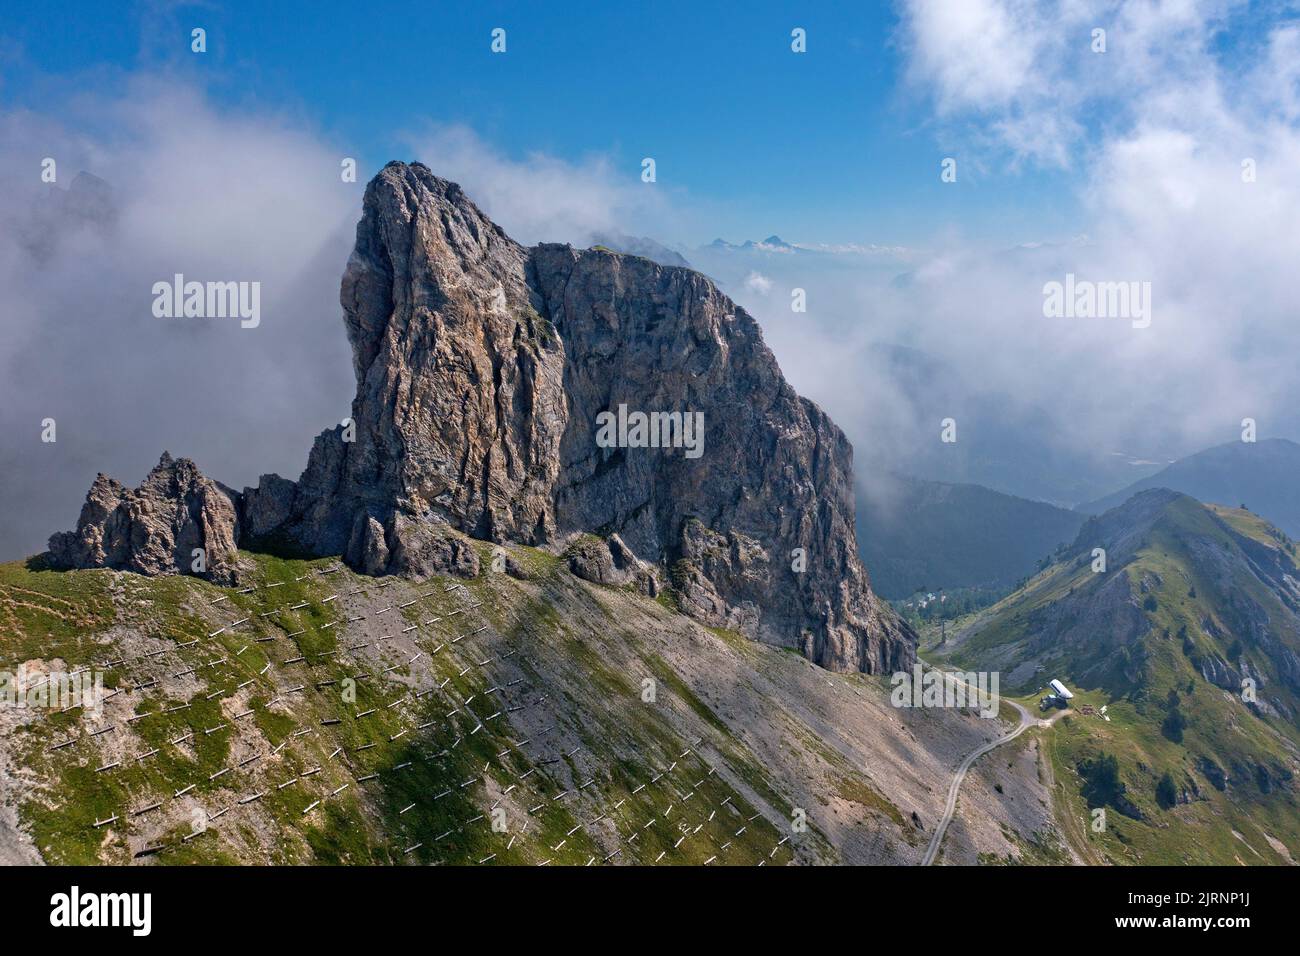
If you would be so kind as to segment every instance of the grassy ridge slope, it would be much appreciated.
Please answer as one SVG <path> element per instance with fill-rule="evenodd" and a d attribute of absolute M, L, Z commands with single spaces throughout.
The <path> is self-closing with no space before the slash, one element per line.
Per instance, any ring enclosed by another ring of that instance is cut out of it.
<path fill-rule="evenodd" d="M 594 586 L 573 577 L 548 552 L 511 548 L 529 579 L 486 572 L 473 580 L 362 578 L 330 561 L 298 561 L 250 554 L 252 589 L 219 588 L 189 577 L 148 578 L 110 571 L 54 572 L 18 563 L 0 566 L 0 667 L 58 670 L 94 666 L 116 690 L 100 716 L 0 708 L 1 857 L 63 863 L 664 863 L 911 862 L 924 847 L 917 819 L 936 816 L 945 769 L 985 731 L 949 714 L 894 712 L 883 681 L 858 675 L 830 675 L 792 654 L 707 628 L 629 590 Z M 904 733 L 926 742 L 908 753 L 897 744 Z M 790 826 L 799 808 L 807 813 L 807 829 Z M 491 548 L 475 541 L 488 567 Z"/>
<path fill-rule="evenodd" d="M 1296 652 L 1300 645 L 1300 619 L 1294 546 L 1286 536 L 1250 512 L 1204 505 L 1180 494 L 1152 490 L 1085 526 L 1072 549 L 1015 593 L 969 622 L 939 655 L 965 667 L 1002 669 L 1004 687 L 1023 693 L 1031 706 L 1048 678 L 1061 677 L 1079 690 L 1074 712 L 1041 735 L 1055 772 L 1058 809 L 1080 852 L 1095 861 L 1157 863 L 1281 863 L 1300 857 L 1300 800 L 1295 779 L 1300 762 Z M 1088 826 L 1093 808 L 1107 810 L 1107 828 L 1097 833 Z M 1093 546 L 1107 549 L 1107 571 L 1093 572 Z M 1101 761 L 1113 756 L 1119 780 L 1111 781 Z M 1082 714 L 1083 705 L 1106 709 L 1106 717 Z M 1243 695 L 1243 680 L 1255 691 Z"/>

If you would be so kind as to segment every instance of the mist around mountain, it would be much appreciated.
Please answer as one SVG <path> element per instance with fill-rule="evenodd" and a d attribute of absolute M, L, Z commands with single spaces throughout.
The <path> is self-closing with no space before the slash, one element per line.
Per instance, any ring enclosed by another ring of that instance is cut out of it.
<path fill-rule="evenodd" d="M 971 619 L 932 654 L 965 667 L 1000 670 L 1005 691 L 1035 697 L 1052 677 L 1076 690 L 1071 713 L 1054 724 L 1051 755 L 1055 771 L 1058 820 L 1089 820 L 1096 809 L 1108 811 L 1106 830 L 1074 834 L 1092 862 L 1201 863 L 1292 862 L 1288 848 L 1300 838 L 1300 802 L 1295 781 L 1300 762 L 1300 576 L 1296 545 L 1285 533 L 1249 511 L 1206 504 L 1167 488 L 1139 492 L 1120 506 L 1088 520 L 1056 561 L 1004 600 Z"/>
<path fill-rule="evenodd" d="M 603 247 L 612 251 L 646 258 L 665 266 L 688 267 L 692 266 L 682 254 L 653 238 L 629 236 L 621 233 L 593 233 L 591 240 L 591 247 Z"/>
<path fill-rule="evenodd" d="M 978 485 L 945 483 L 898 476 L 884 494 L 859 491 L 857 513 L 858 548 L 877 592 L 893 601 L 923 590 L 1009 588 L 1038 569 L 1056 548 L 1074 539 L 1085 516 L 1049 504 L 1008 495 Z"/>
<path fill-rule="evenodd" d="M 1099 514 L 1126 501 L 1139 491 L 1159 487 L 1173 489 L 1205 502 L 1211 502 L 1231 507 L 1244 507 L 1262 516 L 1290 535 L 1300 537 L 1300 444 L 1284 439 L 1265 439 L 1255 442 L 1229 442 L 1189 456 L 1110 495 L 1079 505 L 1078 510 L 1090 514 Z"/>
<path fill-rule="evenodd" d="M 1013 395 L 1003 393 L 980 376 L 922 350 L 902 345 L 880 343 L 872 346 L 864 356 L 864 378 L 884 382 L 901 407 L 892 408 L 886 421 L 870 421 L 872 431 L 857 443 L 858 461 L 866 474 L 889 470 L 943 483 L 980 485 L 1004 494 L 1070 508 L 1116 486 L 1150 474 L 1160 468 L 1160 455 L 1095 446 L 1083 441 L 1071 441 L 1055 417 L 1041 407 L 1025 405 Z M 955 442 L 941 442 L 942 423 L 950 418 L 955 424 Z"/>

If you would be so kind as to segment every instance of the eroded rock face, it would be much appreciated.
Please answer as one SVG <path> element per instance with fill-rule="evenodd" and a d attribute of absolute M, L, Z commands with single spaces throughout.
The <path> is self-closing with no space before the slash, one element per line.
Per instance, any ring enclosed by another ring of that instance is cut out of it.
<path fill-rule="evenodd" d="M 195 574 L 221 584 L 233 583 L 237 569 L 238 513 L 233 493 L 202 475 L 191 460 L 173 458 L 165 451 L 158 464 L 134 491 L 100 473 L 87 494 L 75 531 L 54 534 L 49 541 L 49 561 L 55 568 L 82 568 L 105 567 L 152 575 L 182 573 Z M 203 549 L 203 571 L 196 571 L 194 549 Z"/>
<path fill-rule="evenodd" d="M 653 566 L 640 560 L 616 533 L 604 540 L 590 535 L 580 535 L 569 544 L 565 552 L 569 569 L 578 577 L 596 583 L 614 586 L 630 586 L 651 597 L 657 596 L 661 588 L 658 573 Z"/>
<path fill-rule="evenodd" d="M 550 494 L 558 472 L 558 449 L 565 419 L 562 394 L 563 350 L 557 336 L 536 312 L 525 276 L 529 253 L 483 216 L 456 185 L 434 177 L 423 167 L 391 164 L 370 184 L 340 293 L 358 381 L 350 428 L 336 427 L 318 437 L 303 475 L 291 494 L 280 477 L 269 476 L 245 493 L 246 507 L 265 519 L 257 525 L 261 533 L 286 535 L 310 553 L 342 553 L 351 565 L 376 573 L 446 571 L 439 563 L 445 559 L 460 567 L 470 560 L 439 527 L 489 540 L 544 544 L 556 538 Z"/>
<path fill-rule="evenodd" d="M 635 583 L 649 594 L 670 578 L 685 611 L 773 644 L 795 647 L 824 667 L 882 673 L 911 666 L 915 637 L 872 592 L 855 550 L 850 446 L 834 423 L 786 383 L 754 320 L 698 273 L 631 256 L 555 245 L 521 247 L 481 213 L 458 187 L 417 164 L 392 163 L 370 183 L 340 294 L 358 382 L 350 422 L 319 435 L 299 482 L 268 475 L 239 498 L 243 540 L 287 546 L 313 555 L 342 554 L 349 564 L 368 573 L 478 573 L 478 557 L 463 536 L 562 548 L 581 532 L 598 535 L 606 544 L 569 553 L 574 573 L 607 583 Z M 696 454 L 683 447 L 603 447 L 597 443 L 597 417 L 622 405 L 634 412 L 703 415 L 703 442 Z"/>

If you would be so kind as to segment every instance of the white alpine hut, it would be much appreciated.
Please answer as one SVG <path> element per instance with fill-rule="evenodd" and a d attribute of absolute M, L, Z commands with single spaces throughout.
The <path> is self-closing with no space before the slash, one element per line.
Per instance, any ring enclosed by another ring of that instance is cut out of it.
<path fill-rule="evenodd" d="M 1059 679 L 1052 679 L 1050 683 L 1051 688 L 1055 691 L 1056 695 L 1062 699 L 1067 701 L 1073 698 L 1073 693 L 1065 687 L 1065 686 Z"/>
<path fill-rule="evenodd" d="M 1043 697 L 1040 701 L 1040 710 L 1057 709 L 1065 709 L 1070 706 L 1069 702 L 1075 695 L 1058 679 L 1052 679 L 1049 684 L 1054 694 Z"/>

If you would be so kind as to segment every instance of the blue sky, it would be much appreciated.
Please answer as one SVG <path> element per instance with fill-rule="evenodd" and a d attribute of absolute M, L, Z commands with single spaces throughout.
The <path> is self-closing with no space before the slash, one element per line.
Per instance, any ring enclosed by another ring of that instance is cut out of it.
<path fill-rule="evenodd" d="M 124 85 L 132 76 L 165 71 L 197 83 L 220 105 L 287 112 L 372 170 L 390 158 L 407 158 L 411 134 L 428 123 L 465 125 L 496 150 L 517 159 L 537 150 L 571 162 L 597 155 L 637 183 L 642 156 L 655 157 L 660 188 L 708 207 L 709 215 L 664 239 L 690 245 L 721 235 L 734 240 L 777 234 L 801 242 L 913 244 L 943 232 L 1010 243 L 1070 236 L 1079 230 L 1075 183 L 1066 172 L 1014 164 L 1002 150 L 984 150 L 932 122 L 925 89 L 906 82 L 897 10 L 884 3 L 801 5 L 754 3 L 730 10 L 703 10 L 698 3 L 616 4 L 324 3 L 134 4 L 70 4 L 33 1 L 5 12 L 4 105 L 58 111 L 77 90 Z M 958 185 L 941 184 L 938 163 L 950 154 L 963 160 Z M 189 52 L 189 30 L 197 25 L 209 32 L 206 57 Z M 507 29 L 507 54 L 490 53 L 490 30 Z M 791 53 L 790 30 L 807 29 L 808 53 Z"/>
<path fill-rule="evenodd" d="M 1161 460 L 1237 439 L 1243 418 L 1258 420 L 1260 436 L 1300 437 L 1294 268 L 1300 228 L 1300 23 L 1293 0 L 898 0 L 892 4 L 729 4 L 734 12 L 699 11 L 695 5 L 271 4 L 5 4 L 0 22 L 0 434 L 21 435 L 48 415 L 60 420 L 59 467 L 29 464 L 0 443 L 0 480 L 20 476 L 24 506 L 0 515 L 0 537 L 34 551 L 53 527 L 66 527 L 97 470 L 136 481 L 167 447 L 236 487 L 269 470 L 295 474 L 315 434 L 344 415 L 355 383 L 339 317 L 339 278 L 353 241 L 364 182 L 389 158 L 418 158 L 454 180 L 516 240 L 590 243 L 609 229 L 672 242 L 757 319 L 790 384 L 824 408 L 854 442 L 862 475 L 924 466 L 938 417 L 988 410 L 1030 460 L 1086 454 Z M 261 281 L 264 319 L 256 331 L 159 323 L 149 310 L 152 283 L 175 274 Z M 1048 319 L 1042 289 L 1072 274 L 1094 282 L 1150 282 L 1153 321 Z M 107 219 L 59 219 L 78 169 L 103 177 L 112 195 Z M 772 234 L 820 249 L 798 253 L 701 251 L 711 238 L 760 239 Z M 899 344 L 926 356 L 920 379 L 889 365 Z M 973 460 L 999 444 L 964 426 Z M 1068 492 L 1045 483 L 1018 493 L 1065 501 Z M 359 159 L 359 183 L 341 181 L 340 158 Z M 208 30 L 208 53 L 190 53 L 192 27 Z M 942 157 L 958 158 L 958 182 L 940 182 Z M 657 159 L 658 183 L 640 182 L 642 157 Z M 491 29 L 507 29 L 507 54 L 490 53 Z M 790 30 L 807 29 L 808 53 L 791 53 Z M 58 158 L 57 183 L 41 178 L 44 158 Z M 1095 28 L 1107 30 L 1104 56 L 1090 48 Z M 791 310 L 793 289 L 807 292 L 807 313 Z"/>

